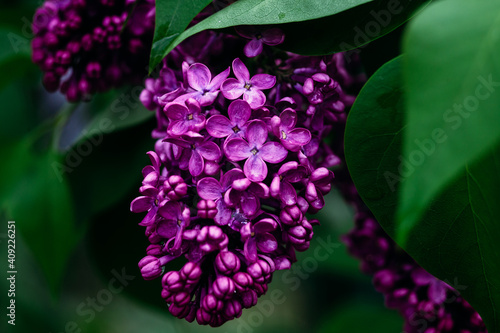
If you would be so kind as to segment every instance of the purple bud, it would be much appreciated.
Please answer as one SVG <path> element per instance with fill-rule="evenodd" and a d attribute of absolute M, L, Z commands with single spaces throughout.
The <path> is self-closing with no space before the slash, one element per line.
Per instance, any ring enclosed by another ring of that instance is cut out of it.
<path fill-rule="evenodd" d="M 239 301 L 235 299 L 232 299 L 227 301 L 223 311 L 223 315 L 227 318 L 229 319 L 238 318 L 241 316 L 242 312 L 242 305 Z"/>
<path fill-rule="evenodd" d="M 189 262 L 184 265 L 180 271 L 180 277 L 184 280 L 189 284 L 194 284 L 198 282 L 202 274 L 202 270 L 198 264 L 191 262 Z"/>
<path fill-rule="evenodd" d="M 203 299 L 200 305 L 206 313 L 215 314 L 221 311 L 224 305 L 223 301 L 217 298 L 212 294 L 207 294 Z"/>
<path fill-rule="evenodd" d="M 389 292 L 393 287 L 395 282 L 398 277 L 397 276 L 392 270 L 388 269 L 378 271 L 374 276 L 373 281 L 376 290 L 380 292 L 385 293 Z"/>
<path fill-rule="evenodd" d="M 142 276 L 146 280 L 152 280 L 159 277 L 161 275 L 162 271 L 162 267 L 158 258 L 149 255 L 140 260 L 138 265 L 141 271 Z"/>
<path fill-rule="evenodd" d="M 198 214 L 197 215 L 202 218 L 208 218 L 212 219 L 216 216 L 217 212 L 216 203 L 212 200 L 205 200 L 203 199 L 198 202 L 197 206 L 198 210 Z"/>
<path fill-rule="evenodd" d="M 223 274 L 227 275 L 232 274 L 240 270 L 240 261 L 238 257 L 232 252 L 228 251 L 222 251 L 216 256 L 215 261 L 216 268 Z"/>
<path fill-rule="evenodd" d="M 280 215 L 280 220 L 284 223 L 288 225 L 295 225 L 301 221 L 303 217 L 303 213 L 297 205 L 293 205 L 289 206 L 286 206 L 281 210 Z"/>
<path fill-rule="evenodd" d="M 185 282 L 181 277 L 180 273 L 176 271 L 169 271 L 163 276 L 162 280 L 162 284 L 163 288 L 164 288 L 171 292 L 178 292 L 182 290 L 184 288 Z"/>
<path fill-rule="evenodd" d="M 235 288 L 238 292 L 242 292 L 247 290 L 253 285 L 253 281 L 251 276 L 247 273 L 243 272 L 237 272 L 232 278 L 234 282 L 235 286 Z"/>
<path fill-rule="evenodd" d="M 183 197 L 187 194 L 187 185 L 184 181 L 182 177 L 175 175 L 168 177 L 168 179 L 164 183 L 166 195 L 171 199 L 174 200 L 178 200 Z"/>
<path fill-rule="evenodd" d="M 257 293 L 253 290 L 249 290 L 241 293 L 242 304 L 243 308 L 250 308 L 254 306 L 257 302 L 258 298 Z"/>
<path fill-rule="evenodd" d="M 224 276 L 219 276 L 214 282 L 212 286 L 213 288 L 213 292 L 216 297 L 220 299 L 228 299 L 232 298 L 235 290 L 235 286 L 233 281 L 231 278 Z"/>

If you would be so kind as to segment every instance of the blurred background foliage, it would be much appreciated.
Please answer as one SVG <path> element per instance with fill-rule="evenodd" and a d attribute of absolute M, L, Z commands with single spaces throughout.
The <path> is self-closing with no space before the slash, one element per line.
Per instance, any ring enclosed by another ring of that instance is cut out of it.
<path fill-rule="evenodd" d="M 339 237 L 353 228 L 353 212 L 336 192 L 329 194 L 325 208 L 317 217 L 321 222 L 309 251 L 300 255 L 298 266 L 302 272 L 277 272 L 268 292 L 259 302 L 260 306 L 244 311 L 241 318 L 215 329 L 173 318 L 168 312 L 160 293 L 160 281 L 143 281 L 136 263 L 143 257 L 148 242 L 139 226 L 140 216 L 130 213 L 129 206 L 141 182 L 141 169 L 150 162 L 145 153 L 153 148 L 154 142 L 149 135 L 155 124 L 152 114 L 143 109 L 137 99 L 138 86 L 97 96 L 89 104 L 67 105 L 62 95 L 45 93 L 41 84 L 41 73 L 30 61 L 29 43 L 32 36 L 29 23 L 35 9 L 42 1 L 25 1 L 0 2 L 0 153 L 0 219 L 0 281 L 1 305 L 4 310 L 7 305 L 7 220 L 16 220 L 16 326 L 7 325 L 4 313 L 0 324 L 1 332 L 143 332 L 195 332 L 202 331 L 233 332 L 401 332 L 402 320 L 396 312 L 385 308 L 382 295 L 374 290 L 369 277 L 360 274 L 358 261 L 349 256 Z M 398 54 L 400 29 L 363 48 L 364 67 L 369 75 L 385 62 Z M 325 261 L 319 261 L 313 256 L 321 241 L 330 239 L 338 245 Z M 116 275 L 127 275 L 122 283 L 116 282 Z M 306 258 L 312 266 L 303 266 Z M 277 294 L 279 302 L 271 302 Z"/>

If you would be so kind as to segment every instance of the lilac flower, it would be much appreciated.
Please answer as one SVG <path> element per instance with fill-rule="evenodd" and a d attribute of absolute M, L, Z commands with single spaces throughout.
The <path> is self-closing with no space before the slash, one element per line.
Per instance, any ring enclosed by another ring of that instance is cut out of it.
<path fill-rule="evenodd" d="M 255 262 L 257 259 L 257 250 L 258 250 L 264 253 L 270 253 L 274 251 L 278 248 L 278 243 L 275 237 L 271 233 L 278 227 L 278 223 L 274 220 L 270 218 L 265 218 L 252 225 L 250 222 L 243 226 L 240 231 L 242 239 L 244 242 L 244 254 L 246 259 L 250 262 Z"/>
<path fill-rule="evenodd" d="M 302 128 L 295 128 L 297 121 L 297 116 L 296 112 L 291 109 L 286 109 L 281 113 L 279 117 L 275 115 L 271 120 L 271 126 L 272 126 L 274 135 L 280 139 L 280 141 L 284 147 L 291 151 L 297 151 L 301 149 L 301 147 L 306 145 L 310 142 L 311 138 L 311 134 L 309 130 Z"/>
<path fill-rule="evenodd" d="M 162 216 L 164 220 L 158 223 L 157 230 L 158 235 L 168 240 L 167 243 L 167 247 L 172 254 L 179 250 L 182 242 L 182 234 L 185 228 L 189 227 L 190 221 L 190 212 L 188 207 L 182 207 L 180 203 L 176 201 L 168 201 L 162 205 L 158 212 Z M 174 244 L 170 244 L 173 239 Z"/>
<path fill-rule="evenodd" d="M 274 163 L 278 163 L 282 161 L 286 158 L 288 151 L 280 144 L 276 142 L 266 142 L 268 135 L 267 127 L 263 121 L 259 120 L 253 120 L 248 125 L 245 135 L 246 141 L 238 138 L 229 140 L 225 148 L 225 152 L 228 159 L 236 162 L 246 159 L 244 166 L 244 172 L 247 178 L 255 182 L 263 181 L 267 176 L 268 168 L 265 162 Z"/>
<path fill-rule="evenodd" d="M 206 129 L 210 135 L 216 138 L 223 138 L 227 137 L 227 140 L 238 137 L 241 137 L 245 132 L 249 118 L 250 120 L 251 112 L 251 108 L 247 102 L 240 100 L 235 100 L 229 105 L 228 110 L 229 119 L 222 115 L 215 115 L 209 118 L 206 125 Z"/>
<path fill-rule="evenodd" d="M 237 79 L 229 78 L 222 83 L 221 90 L 224 96 L 228 99 L 233 100 L 238 98 L 243 95 L 243 99 L 249 104 L 252 109 L 256 109 L 264 105 L 266 101 L 266 97 L 261 90 L 272 88 L 276 82 L 276 77 L 268 74 L 256 74 L 251 79 L 248 69 L 239 58 L 236 58 L 232 64 L 233 71 Z"/>
<path fill-rule="evenodd" d="M 241 26 L 236 28 L 236 32 L 241 36 L 251 40 L 244 46 L 244 52 L 247 57 L 254 57 L 260 54 L 263 48 L 263 44 L 274 46 L 280 44 L 284 41 L 284 35 L 281 29 L 277 28 L 265 29 L 266 30 L 261 29 L 257 26 Z"/>
<path fill-rule="evenodd" d="M 231 208 L 226 203 L 223 199 L 226 191 L 229 191 L 234 181 L 238 179 L 244 178 L 244 174 L 238 169 L 233 169 L 226 172 L 221 178 L 220 182 L 211 177 L 206 177 L 198 181 L 197 186 L 198 193 L 200 197 L 206 200 L 211 200 L 215 202 L 217 206 L 217 213 L 214 218 L 214 221 L 219 225 L 227 225 L 230 220 L 232 212 Z"/>
<path fill-rule="evenodd" d="M 170 121 L 168 128 L 168 134 L 175 136 L 180 136 L 190 131 L 198 132 L 205 127 L 205 117 L 201 113 L 200 104 L 196 100 L 191 98 L 185 101 L 185 106 L 180 104 L 175 103 L 169 104 L 166 108 L 165 112 Z"/>
<path fill-rule="evenodd" d="M 193 98 L 197 100 L 201 106 L 206 106 L 212 104 L 215 100 L 219 92 L 219 89 L 222 83 L 228 76 L 230 72 L 230 68 L 229 67 L 224 71 L 220 73 L 212 79 L 210 71 L 206 65 L 199 63 L 195 63 L 190 66 L 186 73 L 187 82 L 190 88 L 194 90 L 177 98 L 175 102 L 179 103 L 189 98 Z"/>
<path fill-rule="evenodd" d="M 227 205 L 233 207 L 237 206 L 241 208 L 244 216 L 249 219 L 261 213 L 260 200 L 269 198 L 269 188 L 264 182 L 251 182 L 248 178 L 244 177 L 240 179 L 234 180 L 231 188 L 225 193 L 224 199 Z"/>
<path fill-rule="evenodd" d="M 180 147 L 184 148 L 181 157 L 179 167 L 182 169 L 188 169 L 192 176 L 198 176 L 204 173 L 207 162 L 218 160 L 221 156 L 220 148 L 212 141 L 204 141 L 203 136 L 183 136 L 183 139 L 168 138 L 164 140 Z"/>
<path fill-rule="evenodd" d="M 286 163 L 282 165 L 273 179 L 270 188 L 272 196 L 281 200 L 284 204 L 289 206 L 297 204 L 297 192 L 291 183 L 296 183 L 303 180 L 307 174 L 307 169 L 303 166 L 299 165 L 296 161 L 292 161 Z"/>

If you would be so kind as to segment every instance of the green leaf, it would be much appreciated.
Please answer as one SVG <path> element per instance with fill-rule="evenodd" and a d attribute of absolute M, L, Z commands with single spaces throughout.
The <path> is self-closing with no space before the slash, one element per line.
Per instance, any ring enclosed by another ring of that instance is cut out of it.
<path fill-rule="evenodd" d="M 211 2 L 211 0 L 156 0 L 156 23 L 150 62 L 154 65 L 149 69 L 152 70 L 164 57 L 163 52 L 180 33 L 184 31 L 193 18 Z"/>
<path fill-rule="evenodd" d="M 389 33 L 410 19 L 423 4 L 428 4 L 430 0 L 385 0 L 369 2 L 334 15 L 308 21 L 285 24 L 279 27 L 285 32 L 285 42 L 279 47 L 292 52 L 305 55 L 322 55 L 342 51 L 351 51 L 355 53 L 360 53 L 358 49 L 370 42 Z M 345 53 L 348 57 L 351 52 Z"/>
<path fill-rule="evenodd" d="M 1 152 L 4 159 L 0 166 L 0 171 L 2 186 L 0 193 L 1 210 L 5 212 L 10 220 L 16 221 L 16 228 L 26 241 L 45 274 L 51 291 L 55 293 L 59 290 L 68 258 L 79 238 L 74 222 L 74 216 L 70 190 L 61 175 L 57 173 L 55 166 L 60 162 L 59 157 L 51 153 L 39 154 L 34 152 L 31 143 L 26 139 Z M 21 271 L 23 263 L 17 263 Z"/>
<path fill-rule="evenodd" d="M 457 289 L 481 315 L 491 333 L 500 332 L 500 248 L 498 241 L 500 234 L 500 225 L 497 220 L 500 215 L 500 206 L 497 201 L 500 184 L 500 146 L 493 150 L 475 163 L 462 166 L 458 177 L 432 203 L 410 233 L 406 243 L 399 243 L 414 259 L 428 271 Z M 346 130 L 346 158 L 351 175 L 361 197 L 390 236 L 395 238 L 399 231 L 395 218 L 398 200 L 398 192 L 402 179 L 399 174 L 409 171 L 408 163 L 401 163 L 403 136 L 408 127 L 404 125 L 404 93 L 402 89 L 402 59 L 398 58 L 383 66 L 367 83 L 359 95 L 349 115 Z"/>
<path fill-rule="evenodd" d="M 187 38 L 199 32 L 209 29 L 220 29 L 240 25 L 253 25 L 276 24 L 305 21 L 333 15 L 373 0 L 303 0 L 299 1 L 291 0 L 240 0 L 210 16 L 201 22 L 185 31 L 175 31 L 181 34 L 175 37 L 173 33 L 162 43 L 154 43 L 151 55 L 150 71 L 176 46 Z M 159 40 L 161 36 L 159 35 L 155 37 Z"/>
<path fill-rule="evenodd" d="M 477 161 L 500 142 L 500 113 L 498 109 L 500 102 L 500 59 L 497 54 L 500 49 L 500 2 L 489 0 L 472 1 L 462 0 L 444 0 L 431 5 L 416 18 L 409 27 L 404 43 L 406 55 L 404 65 L 404 82 L 408 92 L 407 129 L 404 140 L 403 159 L 411 170 L 400 176 L 404 179 L 400 196 L 401 202 L 398 209 L 399 232 L 398 238 L 402 243 L 406 240 L 410 231 L 432 203 L 464 169 L 467 164 Z M 435 137 L 435 132 L 443 132 L 439 141 Z"/>

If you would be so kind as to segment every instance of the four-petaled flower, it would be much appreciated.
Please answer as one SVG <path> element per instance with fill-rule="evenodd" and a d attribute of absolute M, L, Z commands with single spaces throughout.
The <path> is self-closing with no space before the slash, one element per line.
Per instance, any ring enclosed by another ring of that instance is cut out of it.
<path fill-rule="evenodd" d="M 268 168 L 265 162 L 274 163 L 281 163 L 286 157 L 288 152 L 280 143 L 274 142 L 266 142 L 268 137 L 268 132 L 266 124 L 261 120 L 256 120 L 249 122 L 245 135 L 246 140 L 239 138 L 232 139 L 228 141 L 225 147 L 225 152 L 228 159 L 232 161 L 237 162 L 246 159 L 244 166 L 244 174 L 251 182 L 262 182 L 267 176 Z"/>
<path fill-rule="evenodd" d="M 278 28 L 261 29 L 257 26 L 241 26 L 236 28 L 236 32 L 241 36 L 251 40 L 244 46 L 244 52 L 247 57 L 254 57 L 260 54 L 263 48 L 263 44 L 274 46 L 280 44 L 284 41 L 284 35 L 282 30 Z"/>
<path fill-rule="evenodd" d="M 297 192 L 291 183 L 296 183 L 304 179 L 307 174 L 307 170 L 306 167 L 300 165 L 295 161 L 291 161 L 282 165 L 273 179 L 271 183 L 270 191 L 272 196 L 281 200 L 284 204 L 289 206 L 297 204 Z"/>
<path fill-rule="evenodd" d="M 210 135 L 216 138 L 223 138 L 227 137 L 226 141 L 237 137 L 241 137 L 244 133 L 246 129 L 248 121 L 251 115 L 251 109 L 248 103 L 242 100 L 235 100 L 228 106 L 228 113 L 229 119 L 222 115 L 215 115 L 209 118 L 206 124 L 206 129 Z"/>
<path fill-rule="evenodd" d="M 237 78 L 229 78 L 224 81 L 221 86 L 221 90 L 223 94 L 227 99 L 232 100 L 236 99 L 243 95 L 243 99 L 249 104 L 252 109 L 256 109 L 262 107 L 266 101 L 266 96 L 261 90 L 272 88 L 276 82 L 276 77 L 268 74 L 256 74 L 251 79 L 248 69 L 238 57 L 232 63 L 233 72 Z"/>
<path fill-rule="evenodd" d="M 278 227 L 278 223 L 273 218 L 264 218 L 254 224 L 248 223 L 243 226 L 240 231 L 242 240 L 244 242 L 244 252 L 245 258 L 251 262 L 255 262 L 258 258 L 257 253 L 257 249 L 264 253 L 270 253 L 276 250 L 278 246 L 277 240 L 271 233 Z"/>
<path fill-rule="evenodd" d="M 212 78 L 210 71 L 206 65 L 199 63 L 195 63 L 188 68 L 185 74 L 185 79 L 190 88 L 195 91 L 190 91 L 174 100 L 175 104 L 181 102 L 189 98 L 193 98 L 197 100 L 201 106 L 206 106 L 212 104 L 218 96 L 219 90 L 222 83 L 228 76 L 230 72 L 230 68 L 229 67 L 224 71 Z"/>
<path fill-rule="evenodd" d="M 280 139 L 280 141 L 285 148 L 291 151 L 299 151 L 301 147 L 307 145 L 311 140 L 311 134 L 309 130 L 302 128 L 295 128 L 297 121 L 297 115 L 295 111 L 291 109 L 286 109 L 278 116 L 274 116 L 271 119 L 271 126 L 273 130 L 274 135 Z"/>
<path fill-rule="evenodd" d="M 170 121 L 167 131 L 168 134 L 174 136 L 180 136 L 187 133 L 188 131 L 199 132 L 205 125 L 205 116 L 201 114 L 200 104 L 194 99 L 189 99 L 185 102 L 185 106 L 177 103 L 172 103 L 167 106 L 165 112 Z"/>
<path fill-rule="evenodd" d="M 158 212 L 164 219 L 158 223 L 156 231 L 158 235 L 168 240 L 165 247 L 173 254 L 180 249 L 182 241 L 182 236 L 184 229 L 190 225 L 190 212 L 188 207 L 182 205 L 177 201 L 169 201 L 164 203 L 163 203 Z M 173 240 L 174 244 L 171 244 Z"/>

